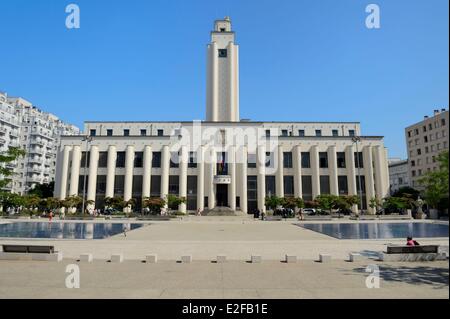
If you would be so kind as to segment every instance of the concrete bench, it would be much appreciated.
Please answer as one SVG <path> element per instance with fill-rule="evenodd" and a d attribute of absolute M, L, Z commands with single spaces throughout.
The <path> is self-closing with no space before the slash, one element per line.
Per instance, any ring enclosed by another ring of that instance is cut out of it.
<path fill-rule="evenodd" d="M 434 245 L 402 246 L 395 246 L 391 245 L 393 246 L 388 246 L 386 252 L 379 252 L 379 259 L 383 261 L 433 261 L 439 258 L 439 254 L 438 253 L 439 249 L 439 245 Z"/>
<path fill-rule="evenodd" d="M 216 262 L 219 263 L 225 263 L 226 261 L 226 255 L 218 255 L 216 259 Z"/>
<path fill-rule="evenodd" d="M 252 255 L 251 258 L 251 263 L 260 263 L 262 262 L 262 258 L 261 255 Z"/>
<path fill-rule="evenodd" d="M 80 262 L 86 262 L 90 263 L 93 262 L 93 255 L 90 253 L 84 253 L 86 254 L 81 254 L 80 257 Z"/>
<path fill-rule="evenodd" d="M 192 255 L 185 255 L 181 256 L 181 263 L 191 263 L 192 261 Z"/>
<path fill-rule="evenodd" d="M 146 263 L 157 263 L 157 255 L 155 254 L 148 254 L 150 255 L 146 255 Z"/>
<path fill-rule="evenodd" d="M 122 253 L 118 254 L 115 254 L 111 255 L 111 263 L 122 263 L 124 261 L 124 257 Z"/>
<path fill-rule="evenodd" d="M 296 263 L 297 261 L 297 257 L 296 255 L 286 254 L 285 257 L 285 262 L 288 263 Z"/>
<path fill-rule="evenodd" d="M 54 253 L 54 246 L 32 245 L 2 245 L 3 249 L 3 252 L 8 253 L 35 253 L 50 254 Z"/>
<path fill-rule="evenodd" d="M 319 261 L 322 263 L 327 263 L 331 261 L 331 255 L 327 254 L 319 254 Z"/>
<path fill-rule="evenodd" d="M 0 254 L 0 260 L 23 260 L 46 261 L 53 261 L 60 262 L 63 258 L 63 254 L 60 252 L 55 252 L 54 246 L 32 245 L 2 245 L 3 250 Z"/>
<path fill-rule="evenodd" d="M 357 262 L 362 260 L 363 258 L 363 256 L 361 254 L 357 253 L 350 253 L 349 256 L 349 261 L 352 262 Z"/>

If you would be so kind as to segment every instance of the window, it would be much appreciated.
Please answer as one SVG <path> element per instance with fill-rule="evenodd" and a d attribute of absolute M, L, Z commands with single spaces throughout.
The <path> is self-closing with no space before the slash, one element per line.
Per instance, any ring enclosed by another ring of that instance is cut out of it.
<path fill-rule="evenodd" d="M 189 155 L 188 168 L 196 168 L 197 166 L 196 152 L 189 152 Z"/>
<path fill-rule="evenodd" d="M 320 136 L 318 137 L 322 136 L 322 131 L 320 130 L 315 130 L 316 136 Z"/>
<path fill-rule="evenodd" d="M 170 175 L 169 178 L 169 194 L 178 195 L 179 193 L 179 176 L 177 175 Z M 178 207 L 176 207 L 172 209 L 176 209 Z"/>
<path fill-rule="evenodd" d="M 423 128 L 423 132 L 426 132 L 427 130 L 426 126 L 424 124 Z"/>
<path fill-rule="evenodd" d="M 411 137 L 411 131 L 408 131 L 408 137 Z"/>
<path fill-rule="evenodd" d="M 265 161 L 265 167 L 272 168 L 274 167 L 274 153 L 272 152 L 266 152 Z"/>
<path fill-rule="evenodd" d="M 160 197 L 161 191 L 161 176 L 159 175 L 152 175 L 151 178 L 150 196 L 153 197 Z"/>
<path fill-rule="evenodd" d="M 281 134 L 283 137 L 288 136 L 288 130 L 282 130 L 282 134 Z"/>
<path fill-rule="evenodd" d="M 332 130 L 332 134 L 334 137 L 338 136 L 338 130 L 334 130 L 336 129 Z"/>
<path fill-rule="evenodd" d="M 348 183 L 347 176 L 343 175 L 342 176 L 338 176 L 338 189 L 339 195 L 347 195 L 348 193 Z"/>
<path fill-rule="evenodd" d="M 157 136 L 163 136 L 164 135 L 164 131 L 162 129 L 158 129 L 157 132 Z"/>
<path fill-rule="evenodd" d="M 257 156 L 256 154 L 248 154 L 247 163 L 247 167 L 250 168 L 256 168 L 256 164 Z"/>
<path fill-rule="evenodd" d="M 161 152 L 153 152 L 152 161 L 152 167 L 156 168 L 160 168 L 161 166 Z"/>
<path fill-rule="evenodd" d="M 322 168 L 328 168 L 328 156 L 327 152 L 319 152 L 319 167 Z"/>
<path fill-rule="evenodd" d="M 346 168 L 345 156 L 345 152 L 338 152 L 336 153 L 337 155 L 337 167 L 340 168 Z"/>
<path fill-rule="evenodd" d="M 90 152 L 87 152 L 87 153 L 83 151 L 81 155 L 81 158 L 80 167 L 84 168 L 85 167 L 89 167 L 90 159 Z M 87 172 L 86 173 L 87 175 Z"/>
<path fill-rule="evenodd" d="M 107 136 L 112 136 L 113 134 L 113 130 L 111 129 L 107 129 Z"/>
<path fill-rule="evenodd" d="M 320 178 L 320 194 L 330 194 L 330 180 L 328 175 L 321 175 Z"/>
<path fill-rule="evenodd" d="M 414 130 L 415 135 L 418 135 L 419 134 L 419 130 L 417 129 Z"/>
<path fill-rule="evenodd" d="M 140 132 L 141 137 L 142 136 L 146 136 L 147 134 L 147 130 L 145 129 L 141 129 Z"/>
<path fill-rule="evenodd" d="M 95 129 L 91 129 L 90 132 L 90 136 L 96 136 L 96 130 Z"/>
<path fill-rule="evenodd" d="M 308 201 L 309 201 L 313 200 L 312 193 L 312 177 L 309 175 L 302 175 L 302 196 L 303 200 Z"/>
<path fill-rule="evenodd" d="M 363 160 L 363 156 L 362 152 L 355 152 L 354 154 L 355 168 L 362 168 L 364 167 Z"/>
<path fill-rule="evenodd" d="M 130 130 L 128 129 L 124 129 L 123 133 L 124 131 L 124 136 L 129 136 L 130 132 Z"/>
<path fill-rule="evenodd" d="M 414 167 L 415 165 L 415 160 L 412 160 L 411 162 L 411 166 Z"/>
<path fill-rule="evenodd" d="M 170 168 L 178 168 L 179 166 L 179 153 L 177 152 L 171 152 L 170 161 Z"/>
<path fill-rule="evenodd" d="M 294 196 L 294 177 L 292 176 L 284 176 L 283 180 L 284 186 L 284 195 L 288 197 L 290 196 Z"/>
<path fill-rule="evenodd" d="M 123 196 L 124 192 L 124 186 L 125 176 L 123 175 L 115 175 L 114 184 L 114 195 L 117 196 Z"/>
<path fill-rule="evenodd" d="M 125 166 L 125 160 L 126 156 L 125 152 L 117 152 L 116 167 L 120 168 L 124 168 Z"/>
<path fill-rule="evenodd" d="M 193 175 L 195 176 L 187 176 L 187 210 L 196 210 L 197 208 L 197 176 Z"/>
<path fill-rule="evenodd" d="M 421 176 L 422 175 L 422 171 L 420 168 L 418 171 L 418 176 Z"/>
<path fill-rule="evenodd" d="M 266 137 L 270 137 L 270 130 L 265 130 L 265 133 Z"/>
<path fill-rule="evenodd" d="M 306 136 L 305 135 L 305 130 L 299 130 L 298 133 L 299 131 L 299 136 L 302 137 Z"/>
<path fill-rule="evenodd" d="M 310 162 L 310 152 L 302 152 L 301 155 L 301 167 L 304 168 L 309 168 L 311 167 Z"/>
<path fill-rule="evenodd" d="M 257 176 L 254 176 L 250 175 L 248 176 L 247 177 L 247 197 L 248 211 L 251 212 L 256 210 L 257 208 Z"/>
<path fill-rule="evenodd" d="M 411 172 L 413 177 L 417 176 L 416 175 L 416 171 L 415 170 L 411 170 L 413 171 Z"/>
<path fill-rule="evenodd" d="M 445 126 L 446 124 L 445 120 L 443 117 L 441 120 L 441 126 Z"/>
<path fill-rule="evenodd" d="M 139 168 L 143 167 L 143 156 L 144 156 L 143 152 L 135 152 L 134 165 L 134 167 Z"/>
<path fill-rule="evenodd" d="M 227 49 L 220 49 L 219 48 L 218 53 L 219 58 L 226 58 L 227 56 Z"/>
<path fill-rule="evenodd" d="M 266 189 L 265 191 L 267 196 L 270 197 L 276 195 L 276 177 L 272 175 L 266 175 L 265 178 Z"/>
<path fill-rule="evenodd" d="M 431 123 L 430 123 L 428 128 L 430 129 L 428 130 L 432 130 L 433 127 Z"/>
<path fill-rule="evenodd" d="M 292 158 L 292 152 L 284 152 L 283 155 L 283 164 L 284 168 L 291 168 L 293 167 Z"/>
<path fill-rule="evenodd" d="M 98 166 L 99 168 L 103 168 L 107 167 L 108 152 L 99 152 L 99 159 Z"/>
<path fill-rule="evenodd" d="M 417 150 L 417 155 L 421 155 L 421 150 L 419 147 Z"/>

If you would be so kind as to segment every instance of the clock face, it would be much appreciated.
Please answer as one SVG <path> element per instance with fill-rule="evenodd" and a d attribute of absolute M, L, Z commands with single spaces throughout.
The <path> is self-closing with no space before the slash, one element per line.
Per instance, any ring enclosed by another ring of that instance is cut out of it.
<path fill-rule="evenodd" d="M 218 50 L 219 56 L 219 57 L 224 58 L 228 57 L 227 56 L 227 49 L 220 49 Z"/>

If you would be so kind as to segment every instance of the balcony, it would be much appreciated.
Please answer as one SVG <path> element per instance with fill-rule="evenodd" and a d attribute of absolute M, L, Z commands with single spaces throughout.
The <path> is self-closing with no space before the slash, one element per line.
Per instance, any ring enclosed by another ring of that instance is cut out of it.
<path fill-rule="evenodd" d="M 6 144 L 6 139 L 0 137 L 0 144 Z"/>
<path fill-rule="evenodd" d="M 9 133 L 10 137 L 18 138 L 19 137 L 19 133 L 17 131 L 11 130 Z"/>
<path fill-rule="evenodd" d="M 6 134 L 8 131 L 9 130 L 5 127 L 0 127 L 0 134 Z"/>
<path fill-rule="evenodd" d="M 28 172 L 39 174 L 41 174 L 42 170 L 41 168 L 30 168 L 29 167 Z"/>
<path fill-rule="evenodd" d="M 45 144 L 44 142 L 35 140 L 31 140 L 30 143 L 31 145 L 35 145 L 44 146 Z"/>
<path fill-rule="evenodd" d="M 29 150 L 29 153 L 32 154 L 37 154 L 42 155 L 44 154 L 43 150 L 35 148 L 33 148 Z"/>
<path fill-rule="evenodd" d="M 41 165 L 42 163 L 42 158 L 31 158 L 27 161 L 30 163 Z"/>

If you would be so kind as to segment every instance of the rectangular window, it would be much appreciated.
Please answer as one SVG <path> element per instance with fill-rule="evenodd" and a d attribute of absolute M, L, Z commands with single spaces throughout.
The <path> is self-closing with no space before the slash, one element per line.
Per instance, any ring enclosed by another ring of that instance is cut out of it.
<path fill-rule="evenodd" d="M 305 130 L 299 130 L 298 133 L 299 131 L 299 136 L 302 137 L 306 136 L 305 135 Z"/>
<path fill-rule="evenodd" d="M 81 159 L 80 166 L 81 168 L 88 167 L 89 167 L 90 163 L 90 152 L 87 152 L 87 153 L 83 151 L 81 155 Z"/>
<path fill-rule="evenodd" d="M 116 167 L 119 168 L 124 168 L 125 166 L 126 153 L 122 151 L 123 152 L 117 152 Z"/>
<path fill-rule="evenodd" d="M 164 131 L 162 129 L 158 129 L 157 131 L 157 135 L 159 136 L 163 136 L 164 135 Z"/>
<path fill-rule="evenodd" d="M 146 136 L 147 134 L 147 130 L 145 129 L 141 129 L 140 132 L 141 137 L 142 136 Z"/>
<path fill-rule="evenodd" d="M 152 161 L 152 167 L 155 168 L 160 168 L 161 166 L 161 152 L 153 152 Z"/>
<path fill-rule="evenodd" d="M 328 175 L 321 175 L 320 178 L 320 194 L 330 194 L 330 179 Z"/>
<path fill-rule="evenodd" d="M 160 197 L 161 191 L 161 176 L 159 175 L 152 175 L 151 178 L 151 192 L 150 196 L 153 197 Z"/>
<path fill-rule="evenodd" d="M 197 153 L 195 152 L 189 152 L 189 155 L 188 168 L 196 168 L 197 166 Z"/>
<path fill-rule="evenodd" d="M 227 49 L 218 49 L 218 57 L 221 58 L 226 58 L 227 56 Z"/>
<path fill-rule="evenodd" d="M 355 136 L 355 130 L 349 130 L 349 136 Z"/>
<path fill-rule="evenodd" d="M 115 176 L 114 185 L 114 195 L 117 196 L 123 196 L 124 194 L 124 186 L 125 176 L 123 175 L 117 175 Z"/>
<path fill-rule="evenodd" d="M 346 168 L 345 153 L 346 152 L 338 152 L 336 153 L 337 161 L 337 167 L 340 168 Z"/>
<path fill-rule="evenodd" d="M 255 154 L 248 154 L 247 159 L 247 167 L 250 168 L 256 168 L 257 155 Z"/>
<path fill-rule="evenodd" d="M 428 141 L 428 137 L 426 136 L 424 136 L 424 142 L 427 143 Z"/>
<path fill-rule="evenodd" d="M 248 212 L 254 212 L 257 208 L 257 176 L 248 175 L 247 178 L 247 198 Z"/>
<path fill-rule="evenodd" d="M 194 176 L 187 176 L 187 210 L 196 210 L 197 208 L 197 176 L 193 175 Z"/>
<path fill-rule="evenodd" d="M 292 152 L 284 152 L 283 155 L 283 164 L 284 168 L 291 168 L 293 167 L 292 156 Z"/>
<path fill-rule="evenodd" d="M 441 121 L 441 126 L 445 126 L 446 124 L 446 122 L 444 118 L 442 118 Z"/>
<path fill-rule="evenodd" d="M 91 129 L 90 132 L 90 136 L 96 136 L 96 130 L 95 129 Z"/>
<path fill-rule="evenodd" d="M 123 132 L 124 132 L 123 135 L 125 136 L 129 136 L 130 134 L 130 130 L 128 129 L 124 129 Z"/>
<path fill-rule="evenodd" d="M 354 154 L 355 168 L 362 168 L 364 167 L 363 160 L 363 153 L 361 152 L 355 152 Z"/>
<path fill-rule="evenodd" d="M 311 167 L 310 160 L 310 152 L 302 152 L 301 155 L 301 167 L 304 168 L 309 168 Z"/>
<path fill-rule="evenodd" d="M 284 176 L 283 180 L 284 184 L 284 195 L 288 197 L 290 197 L 294 196 L 294 176 Z"/>
<path fill-rule="evenodd" d="M 423 132 L 426 132 L 427 130 L 426 126 L 424 124 L 423 128 Z"/>
<path fill-rule="evenodd" d="M 359 196 L 361 192 L 362 196 L 362 202 L 363 206 L 362 209 L 367 209 L 366 191 L 365 184 L 365 176 L 361 175 L 361 176 L 356 175 L 356 183 L 358 196 Z M 360 204 L 361 202 L 361 198 L 358 202 L 358 206 L 361 210 Z M 361 180 L 361 184 L 360 183 Z"/>
<path fill-rule="evenodd" d="M 334 136 L 334 137 L 338 136 L 338 130 L 334 130 L 336 129 L 332 130 L 332 136 Z"/>
<path fill-rule="evenodd" d="M 139 168 L 143 167 L 143 161 L 144 153 L 142 152 L 135 152 L 134 165 L 135 168 Z"/>
<path fill-rule="evenodd" d="M 265 135 L 266 137 L 270 137 L 270 130 L 265 130 Z"/>
<path fill-rule="evenodd" d="M 328 153 L 326 152 L 319 152 L 319 167 L 322 168 L 328 168 Z"/>
<path fill-rule="evenodd" d="M 312 177 L 309 175 L 302 175 L 302 196 L 303 200 L 308 201 L 309 201 L 313 200 L 312 193 Z"/>
<path fill-rule="evenodd" d="M 316 136 L 320 137 L 321 135 L 322 137 L 322 131 L 320 130 L 315 130 Z"/>
<path fill-rule="evenodd" d="M 266 175 L 265 177 L 266 191 L 265 189 L 266 195 L 268 197 L 276 195 L 276 180 L 275 176 L 271 175 Z"/>
<path fill-rule="evenodd" d="M 106 192 L 106 175 L 97 175 L 96 187 L 96 191 L 97 195 L 104 196 Z"/>
<path fill-rule="evenodd" d="M 274 153 L 272 152 L 266 152 L 265 161 L 265 167 L 272 168 L 274 168 Z"/>
<path fill-rule="evenodd" d="M 113 136 L 113 130 L 111 129 L 107 129 L 107 136 Z"/>
<path fill-rule="evenodd" d="M 142 175 L 133 175 L 132 188 L 132 197 L 135 198 L 141 198 L 142 196 L 143 177 Z"/>
<path fill-rule="evenodd" d="M 89 181 L 89 175 L 87 174 L 83 175 L 79 175 L 78 193 L 79 196 L 83 197 L 83 191 L 86 195 L 87 194 L 87 190 Z"/>
<path fill-rule="evenodd" d="M 288 130 L 282 130 L 282 134 L 280 134 L 284 137 L 288 136 Z"/>
<path fill-rule="evenodd" d="M 417 150 L 417 155 L 421 155 L 421 150 L 419 147 Z"/>
<path fill-rule="evenodd" d="M 98 167 L 101 168 L 106 168 L 107 166 L 108 152 L 102 152 L 104 151 L 100 152 L 99 153 L 99 158 Z"/>
<path fill-rule="evenodd" d="M 339 195 L 348 195 L 348 183 L 347 176 L 343 175 L 339 176 L 338 177 L 338 189 Z"/>
<path fill-rule="evenodd" d="M 179 176 L 177 175 L 170 175 L 169 178 L 169 194 L 178 195 L 179 195 Z"/>

